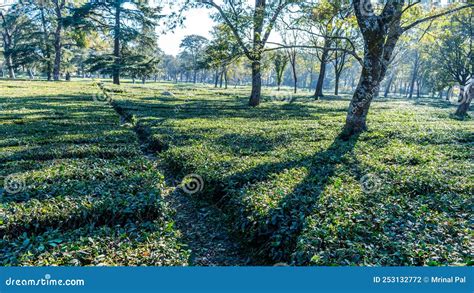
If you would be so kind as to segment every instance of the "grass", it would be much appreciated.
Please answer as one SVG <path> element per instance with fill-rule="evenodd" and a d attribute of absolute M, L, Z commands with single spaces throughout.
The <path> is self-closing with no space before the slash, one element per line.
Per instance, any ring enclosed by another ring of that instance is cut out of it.
<path fill-rule="evenodd" d="M 188 253 L 179 240 L 179 234 L 174 228 L 170 210 L 162 200 L 163 175 L 157 172 L 155 164 L 145 159 L 141 153 L 134 131 L 119 125 L 119 118 L 108 104 L 94 101 L 100 91 L 90 83 L 69 83 L 23 82 L 0 81 L 0 128 L 2 135 L 0 142 L 0 174 L 3 178 L 0 212 L 0 265 L 187 265 Z"/>
<path fill-rule="evenodd" d="M 379 100 L 374 102 L 369 119 L 370 131 L 348 141 L 337 139 L 345 117 L 349 97 L 328 97 L 322 101 L 314 101 L 300 93 L 293 102 L 282 101 L 289 93 L 264 92 L 265 102 L 255 110 L 246 106 L 248 88 L 224 90 L 188 85 L 152 84 L 124 86 L 113 95 L 116 102 L 152 131 L 152 141 L 166 149 L 159 155 L 169 169 L 179 176 L 195 173 L 203 177 L 205 184 L 204 192 L 194 196 L 215 203 L 226 212 L 234 230 L 264 265 L 283 261 L 297 265 L 459 265 L 471 264 L 469 217 L 473 191 L 473 121 L 455 121 L 449 117 L 454 107 L 433 101 Z"/>
<path fill-rule="evenodd" d="M 400 99 L 378 100 L 373 103 L 369 119 L 370 131 L 344 142 L 338 139 L 350 97 L 328 97 L 319 102 L 308 98 L 305 93 L 293 95 L 265 90 L 263 104 L 257 108 L 246 107 L 248 88 L 242 87 L 225 90 L 190 84 L 104 85 L 118 110 L 131 116 L 150 151 L 156 152 L 157 162 L 144 159 L 134 133 L 130 128 L 119 126 L 119 118 L 109 106 L 91 100 L 99 89 L 90 82 L 53 83 L 37 82 L 2 83 L 0 128 L 5 135 L 0 139 L 2 175 L 19 174 L 26 179 L 26 190 L 17 194 L 3 194 L 2 207 L 6 221 L 1 225 L 0 262 L 5 265 L 20 264 L 120 264 L 124 265 L 145 264 L 186 264 L 187 255 L 162 196 L 163 177 L 155 165 L 165 166 L 177 179 L 193 173 L 204 179 L 204 191 L 192 195 L 196 201 L 217 206 L 225 212 L 234 233 L 260 265 L 283 262 L 298 265 L 472 265 L 470 240 L 472 236 L 469 221 L 474 190 L 473 165 L 473 120 L 460 121 L 449 118 L 454 107 L 428 100 L 408 101 Z"/>

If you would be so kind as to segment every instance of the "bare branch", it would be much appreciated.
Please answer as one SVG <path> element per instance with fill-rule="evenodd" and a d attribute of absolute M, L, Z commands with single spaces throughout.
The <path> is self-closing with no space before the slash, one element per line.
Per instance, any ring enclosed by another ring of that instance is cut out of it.
<path fill-rule="evenodd" d="M 430 16 L 420 19 L 402 28 L 402 29 L 404 32 L 424 22 L 432 20 L 440 17 L 443 16 L 465 9 L 465 8 L 474 7 L 474 4 L 468 4 L 452 9 L 446 11 Z"/>
<path fill-rule="evenodd" d="M 361 64 L 363 64 L 363 60 L 362 59 L 355 51 L 342 48 L 325 47 L 314 45 L 287 45 L 279 43 L 273 42 L 268 42 L 268 44 L 278 45 L 277 46 L 279 47 L 269 48 L 268 48 L 263 51 L 273 51 L 283 49 L 301 48 L 310 49 L 318 49 L 322 50 L 339 51 L 344 52 L 351 55 Z"/>

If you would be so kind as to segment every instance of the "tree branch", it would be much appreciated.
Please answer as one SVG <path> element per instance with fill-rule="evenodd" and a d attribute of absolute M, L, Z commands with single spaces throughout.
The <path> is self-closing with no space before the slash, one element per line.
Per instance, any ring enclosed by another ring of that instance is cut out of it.
<path fill-rule="evenodd" d="M 206 4 L 215 8 L 216 8 L 228 26 L 229 26 L 245 54 L 249 59 L 252 59 L 252 55 L 248 48 L 245 45 L 242 39 L 239 34 L 237 29 L 234 25 L 229 19 L 222 8 L 218 5 L 212 0 L 208 1 L 204 0 L 200 2 L 203 4 Z"/>
<path fill-rule="evenodd" d="M 335 51 L 339 51 L 344 52 L 351 55 L 361 64 L 363 64 L 363 61 L 361 57 L 357 55 L 356 51 L 349 50 L 342 48 L 338 48 L 324 47 L 312 45 L 286 45 L 274 42 L 268 42 L 268 44 L 271 44 L 279 46 L 279 47 L 265 49 L 264 51 L 272 51 L 282 49 L 302 48 L 311 49 L 317 49 Z"/>
<path fill-rule="evenodd" d="M 404 27 L 402 27 L 403 32 L 404 32 L 424 22 L 429 21 L 433 19 L 459 11 L 466 8 L 473 7 L 474 7 L 474 4 L 468 4 L 460 7 L 459 7 L 443 12 L 430 16 L 423 18 L 412 23 L 411 24 Z"/>

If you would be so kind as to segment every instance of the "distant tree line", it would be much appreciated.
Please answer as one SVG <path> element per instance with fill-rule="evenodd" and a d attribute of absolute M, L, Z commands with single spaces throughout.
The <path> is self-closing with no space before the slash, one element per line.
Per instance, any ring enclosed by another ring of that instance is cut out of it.
<path fill-rule="evenodd" d="M 151 6 L 145 1 L 111 0 L 95 1 L 31 0 L 17 3 L 0 11 L 0 24 L 2 44 L 2 76 L 14 79 L 20 73 L 31 78 L 39 77 L 54 81 L 62 79 L 69 80 L 73 77 L 111 77 L 114 84 L 120 84 L 122 76 L 134 81 L 163 80 L 178 82 L 209 83 L 217 87 L 251 85 L 249 106 L 258 106 L 261 100 L 262 86 L 273 86 L 278 90 L 283 86 L 291 87 L 293 92 L 308 89 L 316 100 L 330 93 L 338 96 L 341 92 L 353 94 L 343 133 L 346 138 L 367 129 L 366 120 L 372 100 L 381 97 L 404 97 L 413 99 L 428 96 L 452 100 L 454 87 L 460 89 L 457 98 L 460 104 L 456 115 L 465 117 L 472 98 L 465 89 L 472 84 L 474 60 L 472 49 L 474 4 L 461 1 L 444 6 L 429 2 L 394 0 L 381 1 L 359 0 L 348 1 L 312 0 L 243 1 L 185 0 L 174 4 L 174 12 L 164 15 L 163 9 L 170 1 L 154 2 Z M 196 7 L 209 9 L 216 24 L 211 29 L 211 39 L 196 35 L 187 36 L 181 41 L 180 52 L 175 56 L 164 54 L 157 45 L 157 31 L 171 30 L 182 22 L 182 12 Z"/>

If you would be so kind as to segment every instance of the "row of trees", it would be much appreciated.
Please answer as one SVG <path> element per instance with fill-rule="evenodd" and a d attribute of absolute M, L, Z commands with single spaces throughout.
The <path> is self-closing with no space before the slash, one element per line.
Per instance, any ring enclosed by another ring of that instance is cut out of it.
<path fill-rule="evenodd" d="M 73 72 L 85 76 L 95 73 L 111 76 L 115 84 L 120 84 L 120 77 L 124 75 L 144 80 L 161 75 L 173 80 L 204 81 L 227 85 L 229 77 L 238 83 L 248 81 L 253 84 L 248 105 L 256 106 L 260 104 L 262 84 L 266 81 L 279 86 L 290 77 L 295 92 L 301 87 L 314 87 L 314 98 L 323 97 L 323 89 L 330 79 L 338 95 L 341 76 L 345 84 L 355 85 L 343 134 L 347 137 L 365 130 L 367 115 L 372 101 L 384 87 L 385 95 L 398 90 L 410 97 L 426 92 L 446 92 L 456 84 L 461 87 L 461 104 L 456 114 L 465 115 L 472 97 L 464 98 L 462 91 L 472 77 L 473 3 L 461 3 L 444 6 L 426 6 L 417 1 L 390 0 L 382 1 L 358 0 L 348 1 L 310 0 L 256 0 L 252 2 L 244 0 L 215 1 L 211 0 L 185 1 L 179 5 L 178 13 L 164 16 L 161 9 L 164 5 L 149 5 L 145 2 L 122 0 L 107 0 L 84 2 L 60 0 L 40 0 L 15 4 L 9 11 L 0 13 L 2 33 L 4 64 L 10 78 L 15 78 L 15 71 L 22 70 L 32 76 L 37 72 L 44 73 L 48 80 L 59 80 L 62 73 L 68 80 Z M 212 40 L 194 35 L 188 36 L 182 41 L 180 54 L 176 57 L 163 55 L 156 43 L 156 31 L 160 24 L 171 28 L 180 22 L 180 11 L 204 6 L 214 12 L 213 17 L 218 25 L 212 28 Z"/>
<path fill-rule="evenodd" d="M 121 73 L 145 77 L 158 65 L 155 28 L 160 18 L 160 8 L 152 8 L 144 3 L 122 0 L 93 1 L 82 4 L 77 4 L 73 1 L 61 0 L 41 0 L 22 2 L 14 5 L 9 10 L 0 12 L 2 24 L 3 53 L 6 67 L 10 78 L 15 78 L 15 71 L 27 66 L 30 75 L 35 71 L 45 72 L 47 80 L 59 80 L 62 72 L 68 80 L 72 71 L 80 71 L 85 75 L 86 67 L 88 72 L 99 71 L 104 74 L 111 74 L 115 84 L 119 84 Z"/>

